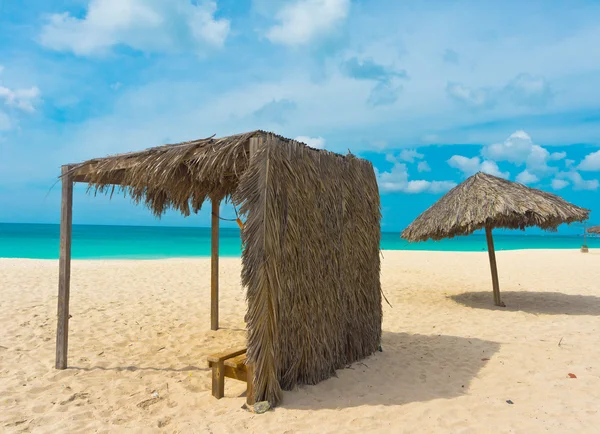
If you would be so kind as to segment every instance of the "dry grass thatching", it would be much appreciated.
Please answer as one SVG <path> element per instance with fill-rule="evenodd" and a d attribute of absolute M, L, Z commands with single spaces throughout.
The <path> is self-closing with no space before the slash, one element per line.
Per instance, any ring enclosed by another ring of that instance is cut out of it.
<path fill-rule="evenodd" d="M 256 398 L 278 402 L 280 388 L 287 390 L 299 384 L 314 384 L 331 376 L 335 370 L 373 353 L 380 343 L 382 317 L 379 272 L 380 213 L 378 188 L 371 163 L 354 158 L 314 152 L 295 142 L 279 143 L 275 138 L 268 139 L 254 158 L 233 199 L 241 205 L 241 212 L 248 215 L 242 236 L 246 247 L 243 253 L 243 283 L 248 289 L 248 306 L 247 321 L 249 333 L 248 358 L 256 363 Z"/>
<path fill-rule="evenodd" d="M 88 183 L 90 189 L 96 192 L 113 194 L 117 190 L 121 190 L 132 197 L 136 203 L 144 202 L 158 217 L 170 208 L 178 210 L 187 216 L 191 212 L 198 212 L 207 198 L 221 199 L 232 194 L 237 187 L 239 178 L 248 166 L 249 156 L 248 142 L 251 137 L 268 134 L 260 131 L 215 139 L 211 138 L 152 148 L 142 151 L 89 160 L 73 166 L 72 171 L 75 181 Z"/>
<path fill-rule="evenodd" d="M 596 234 L 600 234 L 600 225 L 596 226 L 594 226 L 587 229 L 588 234 L 589 233 Z"/>
<path fill-rule="evenodd" d="M 345 156 L 309 148 L 303 144 L 268 133 L 259 131 L 220 139 L 208 139 L 85 162 L 72 168 L 75 180 L 89 183 L 92 190 L 113 192 L 115 182 L 138 202 L 144 202 L 159 216 L 170 206 L 186 214 L 199 210 L 206 197 L 222 198 L 230 195 L 246 219 L 241 235 L 244 243 L 242 281 L 247 290 L 248 357 L 255 369 L 254 389 L 256 401 L 267 400 L 274 405 L 281 400 L 281 390 L 288 390 L 299 384 L 314 384 L 331 376 L 335 370 L 375 352 L 380 344 L 382 315 L 380 279 L 380 206 L 377 182 L 371 163 L 350 155 Z M 258 149 L 250 159 L 249 142 L 250 137 L 260 137 Z"/>
<path fill-rule="evenodd" d="M 424 241 L 428 239 L 438 240 L 459 235 L 467 235 L 484 227 L 495 228 L 522 229 L 532 226 L 537 226 L 546 230 L 555 230 L 560 224 L 587 220 L 590 211 L 576 206 L 555 195 L 500 178 L 479 172 L 451 190 L 410 224 L 402 233 L 402 237 L 410 241 Z"/>

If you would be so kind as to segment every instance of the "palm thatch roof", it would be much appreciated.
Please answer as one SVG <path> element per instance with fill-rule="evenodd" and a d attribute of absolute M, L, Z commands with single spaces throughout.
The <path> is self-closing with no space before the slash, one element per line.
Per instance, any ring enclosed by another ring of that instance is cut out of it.
<path fill-rule="evenodd" d="M 589 233 L 596 234 L 600 234 L 600 225 L 596 226 L 594 226 L 587 229 L 588 234 Z"/>
<path fill-rule="evenodd" d="M 250 132 L 219 138 L 210 137 L 203 139 L 155 147 L 140 151 L 91 159 L 78 164 L 73 164 L 70 172 L 75 182 L 85 182 L 96 192 L 113 194 L 117 190 L 122 190 L 133 198 L 136 203 L 143 202 L 158 216 L 162 215 L 167 209 L 172 208 L 187 216 L 192 212 L 198 212 L 206 199 L 214 199 L 219 200 L 234 193 L 237 188 L 241 175 L 247 170 L 249 162 L 249 142 L 252 137 L 274 138 L 283 143 L 295 141 L 269 132 L 258 130 Z M 306 148 L 314 152 L 346 158 L 328 151 L 314 149 L 302 144 Z"/>
<path fill-rule="evenodd" d="M 402 233 L 402 238 L 412 241 L 438 240 L 471 233 L 486 227 L 494 228 L 523 229 L 532 226 L 537 226 L 546 230 L 555 230 L 560 224 L 587 220 L 590 211 L 576 206 L 553 194 L 487 174 L 479 172 L 452 189 L 410 224 Z"/>
<path fill-rule="evenodd" d="M 267 400 L 274 406 L 281 400 L 281 390 L 291 389 L 298 384 L 313 384 L 332 376 L 336 370 L 375 352 L 380 344 L 382 316 L 380 277 L 380 201 L 375 173 L 370 162 L 353 156 L 313 149 L 301 143 L 264 131 L 253 132 L 217 139 L 211 138 L 153 148 L 144 151 L 90 160 L 71 166 L 68 173 L 75 181 L 88 183 L 91 190 L 110 193 L 121 188 L 136 201 L 144 203 L 158 216 L 171 207 L 186 215 L 199 210 L 205 199 L 220 200 L 228 195 L 240 208 L 240 213 L 246 220 L 242 230 L 242 282 L 247 290 L 248 361 L 254 365 L 254 392 L 256 401 Z"/>

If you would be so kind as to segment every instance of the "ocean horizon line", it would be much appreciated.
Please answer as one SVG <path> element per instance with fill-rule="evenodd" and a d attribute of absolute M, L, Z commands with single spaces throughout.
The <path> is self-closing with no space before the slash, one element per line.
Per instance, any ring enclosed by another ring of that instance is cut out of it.
<path fill-rule="evenodd" d="M 172 225 L 153 225 L 137 224 L 133 225 L 119 224 L 106 224 L 84 223 L 72 223 L 73 228 L 78 227 L 96 227 L 119 228 L 143 228 L 195 230 L 211 230 L 211 226 L 194 226 Z M 504 236 L 515 236 L 519 237 L 523 236 L 534 237 L 583 237 L 583 233 L 565 233 L 546 231 L 538 233 L 528 233 L 524 230 L 517 229 L 511 230 L 498 228 L 494 230 L 494 236 L 497 234 Z M 52 226 L 60 228 L 60 223 L 47 223 L 13 222 L 0 222 L 0 226 L 5 225 L 20 225 L 43 226 Z M 229 231 L 239 233 L 240 229 L 236 226 L 230 227 L 219 226 L 219 231 Z M 382 229 L 380 233 L 391 234 L 400 234 L 405 229 L 397 230 L 386 230 Z M 482 229 L 466 236 L 486 236 Z M 586 234 L 587 237 L 598 237 L 598 235 L 590 234 Z"/>
<path fill-rule="evenodd" d="M 104 225 L 81 224 L 74 224 L 72 231 L 72 259 L 149 259 L 206 257 L 211 255 L 211 229 L 206 227 Z M 0 223 L 0 258 L 57 259 L 59 253 L 60 225 L 51 223 Z M 380 248 L 383 251 L 406 250 L 411 251 L 434 251 L 475 252 L 488 250 L 485 234 L 479 233 L 440 240 L 411 243 L 401 238 L 398 231 L 383 231 L 381 235 Z M 494 235 L 495 250 L 568 249 L 579 249 L 583 243 L 582 234 L 530 234 L 522 232 L 517 234 L 508 234 L 498 231 Z M 219 235 L 219 255 L 223 257 L 239 257 L 242 253 L 242 246 L 239 228 L 221 228 Z M 588 237 L 586 243 L 589 248 L 600 247 L 600 237 Z"/>

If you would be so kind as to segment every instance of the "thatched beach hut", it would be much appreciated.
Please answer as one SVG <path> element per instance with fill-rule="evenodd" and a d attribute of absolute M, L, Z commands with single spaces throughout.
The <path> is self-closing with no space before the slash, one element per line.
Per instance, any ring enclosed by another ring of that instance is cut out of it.
<path fill-rule="evenodd" d="M 240 209 L 240 215 L 245 221 L 241 234 L 244 249 L 242 255 L 242 282 L 247 291 L 247 356 L 254 369 L 254 400 L 267 400 L 273 405 L 281 401 L 281 389 L 288 390 L 299 384 L 314 384 L 329 377 L 339 368 L 372 354 L 380 345 L 382 315 L 380 277 L 380 202 L 375 174 L 371 163 L 363 159 L 310 148 L 304 144 L 265 131 L 255 131 L 223 138 L 210 138 L 170 145 L 63 166 L 62 172 L 63 194 L 61 222 L 61 245 L 56 367 L 63 370 L 67 365 L 67 356 L 70 280 L 72 192 L 74 182 L 87 183 L 92 191 L 107 192 L 122 189 L 136 201 L 146 204 L 155 215 L 160 216 L 169 208 L 178 210 L 185 215 L 199 211 L 206 199 L 211 200 L 213 213 L 212 300 L 212 329 L 218 329 L 218 223 L 219 203 L 228 196 Z"/>
<path fill-rule="evenodd" d="M 412 242 L 450 238 L 460 235 L 468 235 L 477 230 L 485 229 L 492 277 L 494 302 L 498 306 L 505 306 L 500 298 L 499 285 L 492 233 L 492 228 L 523 229 L 534 226 L 554 232 L 560 224 L 585 221 L 591 211 L 576 206 L 555 195 L 487 174 L 479 172 L 452 189 L 433 205 L 414 220 L 401 234 L 402 238 Z"/>

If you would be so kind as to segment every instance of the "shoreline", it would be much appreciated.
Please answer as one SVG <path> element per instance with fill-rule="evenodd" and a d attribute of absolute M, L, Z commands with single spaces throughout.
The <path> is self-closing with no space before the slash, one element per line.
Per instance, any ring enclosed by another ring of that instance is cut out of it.
<path fill-rule="evenodd" d="M 200 255 L 196 256 L 176 256 L 154 257 L 118 257 L 114 256 L 106 257 L 72 258 L 71 262 L 99 262 L 103 261 L 110 262 L 133 262 L 138 261 L 142 262 L 161 261 L 187 261 L 210 260 L 211 255 Z M 585 255 L 600 255 L 600 248 L 590 248 L 587 253 L 580 252 L 580 248 L 547 248 L 543 249 L 537 248 L 524 248 L 522 249 L 495 249 L 496 254 L 510 253 L 512 252 L 517 253 L 530 252 L 534 253 L 553 252 L 563 252 L 568 251 Z M 427 254 L 457 254 L 462 255 L 487 254 L 487 250 L 476 251 L 428 250 L 386 249 L 380 249 L 380 255 L 389 254 L 393 255 L 397 252 L 409 252 L 416 255 Z M 0 261 L 34 261 L 55 262 L 59 260 L 58 258 L 42 258 L 20 257 L 0 257 Z M 241 255 L 220 255 L 218 259 L 223 260 L 230 259 L 241 260 Z"/>

